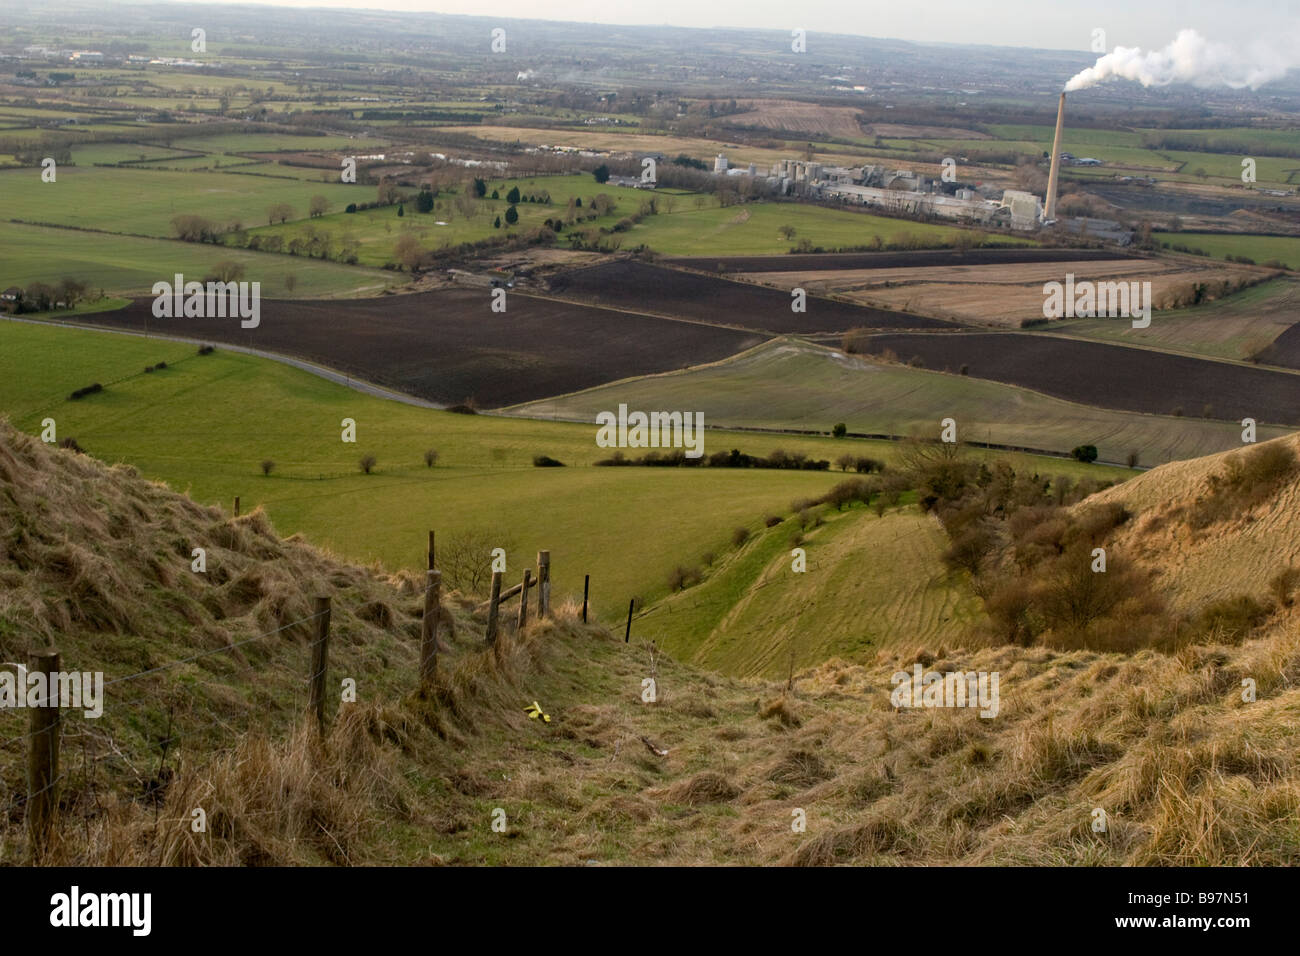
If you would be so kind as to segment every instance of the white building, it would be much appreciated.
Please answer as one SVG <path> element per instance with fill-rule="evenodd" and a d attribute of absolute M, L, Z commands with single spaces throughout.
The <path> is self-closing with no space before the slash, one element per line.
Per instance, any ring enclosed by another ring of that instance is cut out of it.
<path fill-rule="evenodd" d="M 729 164 L 727 158 L 724 154 L 718 154 L 715 159 L 714 168 L 714 174 L 722 174 L 727 172 Z"/>
<path fill-rule="evenodd" d="M 1035 195 L 1024 191 L 1014 190 L 1006 190 L 1003 194 L 1000 205 L 1010 210 L 1012 228 L 1031 229 L 1037 226 L 1043 214 L 1042 200 Z"/>

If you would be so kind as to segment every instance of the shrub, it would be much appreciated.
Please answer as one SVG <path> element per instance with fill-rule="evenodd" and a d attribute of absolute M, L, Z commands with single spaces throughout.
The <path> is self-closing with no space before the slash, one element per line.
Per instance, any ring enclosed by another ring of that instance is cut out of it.
<path fill-rule="evenodd" d="M 668 582 L 670 591 L 679 591 L 698 583 L 702 580 L 701 572 L 697 569 L 678 565 L 669 573 Z"/>
<path fill-rule="evenodd" d="M 781 523 L 783 519 L 781 517 L 774 515 L 769 515 L 765 520 L 765 527 L 770 528 L 775 526 Z"/>
<path fill-rule="evenodd" d="M 533 458 L 533 465 L 536 467 L 563 467 L 564 463 L 558 460 L 545 455 L 538 455 Z"/>
<path fill-rule="evenodd" d="M 275 461 L 267 459 L 261 462 L 261 469 L 264 476 L 269 476 L 275 466 Z"/>
<path fill-rule="evenodd" d="M 1300 568 L 1293 566 L 1288 566 L 1272 578 L 1269 584 L 1270 589 L 1278 604 L 1285 607 L 1291 607 L 1294 601 L 1294 592 L 1300 584 Z"/>
<path fill-rule="evenodd" d="M 1071 452 L 1072 457 L 1081 462 L 1086 463 L 1091 463 L 1097 460 L 1098 454 L 1096 446 L 1092 445 L 1082 445 L 1074 447 Z"/>
<path fill-rule="evenodd" d="M 1136 468 L 1139 462 L 1139 454 L 1135 451 L 1130 451 L 1126 457 L 1126 465 L 1131 469 Z"/>
<path fill-rule="evenodd" d="M 748 528 L 742 526 L 737 528 L 733 531 L 731 539 L 732 543 L 735 547 L 742 547 L 750 537 L 750 532 Z"/>
<path fill-rule="evenodd" d="M 1204 639 L 1217 643 L 1239 644 L 1253 630 L 1270 617 L 1270 609 L 1249 595 L 1240 595 L 1214 602 L 1203 609 L 1197 619 L 1197 625 Z"/>
<path fill-rule="evenodd" d="M 438 457 L 438 452 L 434 449 L 427 449 L 423 456 L 426 467 L 432 468 L 436 464 Z"/>
<path fill-rule="evenodd" d="M 59 442 L 60 447 L 71 450 L 79 454 L 83 454 L 85 452 L 74 437 L 66 437 Z"/>
<path fill-rule="evenodd" d="M 78 400 L 88 395 L 94 394 L 103 391 L 103 386 L 99 383 L 93 383 L 92 385 L 81 388 L 74 391 L 69 396 L 70 400 Z"/>
<path fill-rule="evenodd" d="M 215 350 L 214 346 L 210 345 L 204 345 L 199 347 L 197 354 L 203 356 L 212 354 Z"/>
<path fill-rule="evenodd" d="M 360 459 L 359 466 L 362 472 L 367 475 L 371 474 L 377 463 L 377 458 L 373 455 L 367 454 Z"/>
<path fill-rule="evenodd" d="M 994 529 L 983 522 L 976 522 L 965 528 L 953 538 L 950 546 L 942 556 L 943 563 L 951 571 L 965 570 L 974 575 L 978 574 L 986 556 L 992 552 L 998 543 L 998 537 Z"/>
<path fill-rule="evenodd" d="M 833 437 L 838 438 L 842 438 L 846 436 L 847 432 L 847 427 L 845 423 L 841 422 L 842 423 L 837 423 L 833 426 L 832 433 Z"/>

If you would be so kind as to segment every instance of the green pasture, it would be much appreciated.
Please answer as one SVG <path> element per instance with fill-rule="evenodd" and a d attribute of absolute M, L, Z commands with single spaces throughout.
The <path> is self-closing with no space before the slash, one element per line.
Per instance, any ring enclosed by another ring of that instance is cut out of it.
<path fill-rule="evenodd" d="M 1291 237 L 1178 232 L 1178 233 L 1157 233 L 1158 240 L 1167 245 L 1179 245 L 1194 249 L 1200 249 L 1210 256 L 1222 259 L 1228 256 L 1245 256 L 1260 264 L 1274 260 L 1282 262 L 1290 269 L 1300 270 L 1300 237 Z"/>
<path fill-rule="evenodd" d="M 1247 359 L 1300 319 L 1300 280 L 1278 279 L 1254 286 L 1226 298 L 1191 308 L 1157 312 L 1148 328 L 1139 329 L 1104 318 L 1062 320 L 1052 324 L 1052 330 L 1071 335 L 1129 345 L 1145 345 L 1169 351 L 1181 351 L 1234 360 Z"/>
<path fill-rule="evenodd" d="M 396 274 L 301 257 L 254 252 L 215 245 L 112 235 L 68 229 L 0 222 L 0 288 L 40 281 L 52 284 L 68 276 L 87 282 L 92 289 L 113 293 L 147 294 L 154 283 L 180 272 L 188 277 L 203 278 L 219 261 L 236 261 L 244 266 L 246 280 L 262 282 L 262 294 L 269 297 L 304 297 L 373 295 L 404 280 Z M 297 279 L 292 292 L 285 282 L 289 275 Z"/>
<path fill-rule="evenodd" d="M 872 362 L 792 339 L 780 339 L 711 366 L 629 380 L 510 409 L 518 414 L 588 420 L 600 409 L 615 409 L 621 401 L 631 408 L 692 408 L 718 426 L 828 430 L 835 422 L 844 422 L 852 433 L 938 436 L 942 418 L 955 418 L 960 439 L 1067 452 L 1080 444 L 1096 444 L 1102 459 L 1122 463 L 1130 452 L 1137 452 L 1142 466 L 1200 456 L 1240 446 L 1240 428 L 1234 424 L 1110 410 L 1075 404 L 1017 387 L 954 374 Z M 1099 474 L 1103 468 L 1062 461 L 1043 466 L 1052 473 Z M 1283 429 L 1266 429 L 1271 437 L 1286 433 Z"/>
<path fill-rule="evenodd" d="M 267 221 L 269 207 L 284 201 L 293 208 L 293 218 L 307 218 L 310 197 L 323 194 L 334 210 L 341 210 L 347 203 L 375 197 L 373 188 L 339 183 L 315 183 L 257 177 L 234 176 L 218 172 L 181 172 L 169 170 L 101 167 L 66 167 L 59 169 L 56 183 L 43 183 L 29 171 L 0 171 L 0 193 L 5 196 L 6 218 L 166 238 L 173 234 L 172 219 L 181 214 L 198 214 L 222 225 L 239 219 L 247 228 Z"/>

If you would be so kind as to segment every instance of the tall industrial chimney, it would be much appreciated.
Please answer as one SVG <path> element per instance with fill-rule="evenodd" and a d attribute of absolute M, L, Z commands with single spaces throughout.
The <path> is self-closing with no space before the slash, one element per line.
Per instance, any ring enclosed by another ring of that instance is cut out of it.
<path fill-rule="evenodd" d="M 1044 213 L 1044 221 L 1056 219 L 1056 205 L 1065 101 L 1066 96 L 1063 91 L 1060 98 L 1054 136 Z"/>

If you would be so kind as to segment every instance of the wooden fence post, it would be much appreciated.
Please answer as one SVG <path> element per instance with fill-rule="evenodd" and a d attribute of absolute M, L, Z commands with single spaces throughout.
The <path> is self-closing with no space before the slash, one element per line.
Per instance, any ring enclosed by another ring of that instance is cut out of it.
<path fill-rule="evenodd" d="M 499 605 L 503 572 L 492 571 L 491 594 L 488 609 L 488 617 L 486 637 L 486 643 L 492 646 L 496 642 L 498 631 Z"/>
<path fill-rule="evenodd" d="M 629 607 L 628 616 L 625 634 L 625 643 L 630 642 L 630 630 L 632 621 L 633 611 L 635 603 L 635 598 L 629 601 Z"/>
<path fill-rule="evenodd" d="M 538 613 L 539 619 L 549 615 L 550 581 L 550 554 L 549 550 L 538 551 L 538 568 L 537 582 L 538 594 Z"/>
<path fill-rule="evenodd" d="M 420 679 L 422 684 L 429 684 L 436 674 L 437 660 L 437 631 L 440 618 L 440 593 L 441 571 L 431 569 L 426 572 L 426 587 L 424 597 L 424 609 L 422 623 L 422 636 L 420 658 Z"/>
<path fill-rule="evenodd" d="M 531 569 L 524 569 L 523 578 L 520 593 L 520 605 L 518 617 L 518 632 L 522 633 L 527 623 L 527 614 L 528 590 L 530 586 L 531 574 Z"/>
<path fill-rule="evenodd" d="M 57 673 L 60 669 L 61 656 L 57 650 L 32 652 L 29 661 L 29 671 L 46 674 L 46 695 L 39 705 L 30 709 L 28 764 L 28 792 L 26 815 L 32 861 L 38 861 L 46 851 L 53 835 L 57 802 L 56 784 L 59 777 L 59 753 L 62 701 L 58 700 Z"/>
<path fill-rule="evenodd" d="M 588 599 L 590 575 L 586 574 L 584 577 L 584 594 L 582 612 L 582 618 L 584 625 L 588 620 Z"/>
<path fill-rule="evenodd" d="M 315 599 L 316 639 L 312 646 L 311 667 L 312 666 L 309 711 L 315 715 L 318 729 L 323 734 L 325 727 L 325 689 L 328 665 L 328 646 L 331 602 L 329 596 L 319 596 Z"/>
<path fill-rule="evenodd" d="M 235 495 L 233 505 L 233 513 L 234 517 L 240 517 L 240 497 Z"/>
<path fill-rule="evenodd" d="M 436 568 L 435 553 L 435 534 L 434 530 L 429 530 L 428 535 L 427 566 L 428 570 L 433 570 Z"/>

